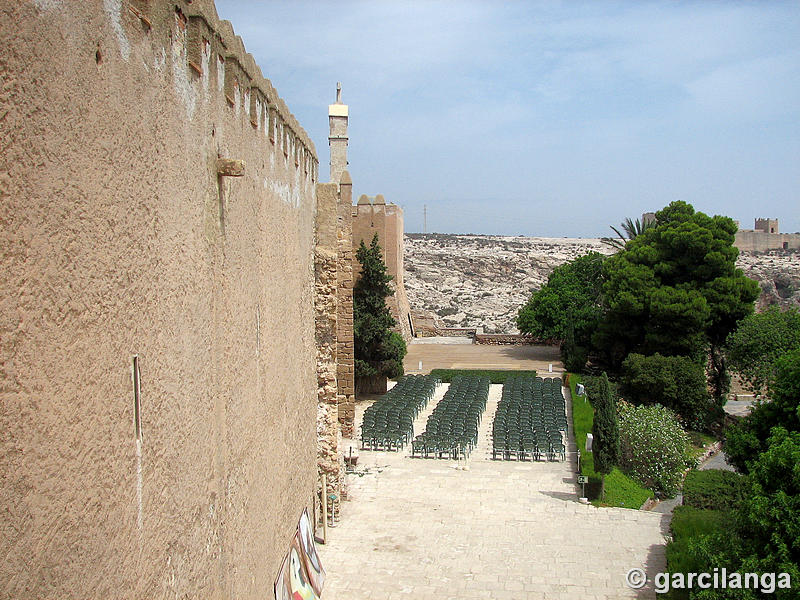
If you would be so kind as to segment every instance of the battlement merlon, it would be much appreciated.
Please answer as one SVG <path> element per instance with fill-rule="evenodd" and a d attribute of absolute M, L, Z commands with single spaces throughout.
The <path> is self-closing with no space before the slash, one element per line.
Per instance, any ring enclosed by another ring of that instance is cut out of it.
<path fill-rule="evenodd" d="M 318 164 L 318 159 L 315 146 L 305 130 L 299 123 L 284 101 L 277 93 L 270 80 L 265 77 L 252 55 L 246 51 L 243 41 L 240 36 L 236 35 L 230 21 L 220 19 L 213 0 L 196 0 L 190 3 L 185 0 L 177 6 L 189 20 L 201 20 L 226 51 L 225 60 L 235 60 L 243 72 L 250 80 L 250 86 L 260 90 L 283 120 L 310 152 L 314 160 Z M 171 19 L 173 10 L 166 6 L 154 4 L 145 9 L 148 15 L 142 15 L 156 21 Z"/>

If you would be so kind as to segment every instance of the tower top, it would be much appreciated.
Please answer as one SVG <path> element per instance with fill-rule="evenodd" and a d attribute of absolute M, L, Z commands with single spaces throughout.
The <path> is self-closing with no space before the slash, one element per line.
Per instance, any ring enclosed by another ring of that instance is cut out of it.
<path fill-rule="evenodd" d="M 348 106 L 342 103 L 341 99 L 341 95 L 342 87 L 340 82 L 337 82 L 336 91 L 336 103 L 329 105 L 329 117 L 348 117 Z"/>
<path fill-rule="evenodd" d="M 348 125 L 349 107 L 341 102 L 341 83 L 337 81 L 336 90 L 336 102 L 329 105 L 329 126 L 330 132 L 329 136 L 330 158 L 330 183 L 343 183 L 341 178 L 348 165 L 347 157 L 348 135 L 347 131 Z"/>

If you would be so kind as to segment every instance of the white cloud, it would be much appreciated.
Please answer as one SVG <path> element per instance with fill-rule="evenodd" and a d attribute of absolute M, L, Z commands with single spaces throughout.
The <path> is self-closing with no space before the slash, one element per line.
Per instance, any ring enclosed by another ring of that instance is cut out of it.
<path fill-rule="evenodd" d="M 357 190 L 387 192 L 415 213 L 418 204 L 445 197 L 473 197 L 473 207 L 492 205 L 483 217 L 476 216 L 475 231 L 502 207 L 530 200 L 555 202 L 580 212 L 574 223 L 600 223 L 594 233 L 605 233 L 606 223 L 619 221 L 641 203 L 655 209 L 675 198 L 742 211 L 749 210 L 760 189 L 782 219 L 800 218 L 792 208 L 799 179 L 800 108 L 800 5 L 795 3 L 621 2 L 337 2 L 245 3 L 240 0 L 216 0 L 221 16 L 232 19 L 237 32 L 315 141 L 322 165 L 327 165 L 327 104 L 333 101 L 336 81 L 343 81 L 343 100 L 350 105 L 350 168 Z M 590 232 L 564 230 L 564 235 Z M 800 220 L 786 228 L 800 229 Z"/>

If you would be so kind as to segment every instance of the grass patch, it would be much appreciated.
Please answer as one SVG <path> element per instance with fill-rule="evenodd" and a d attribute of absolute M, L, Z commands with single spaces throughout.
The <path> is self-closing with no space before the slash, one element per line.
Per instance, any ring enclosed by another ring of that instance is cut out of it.
<path fill-rule="evenodd" d="M 534 370 L 485 370 L 453 369 L 433 369 L 430 374 L 438 378 L 444 383 L 451 383 L 456 376 L 463 376 L 480 377 L 484 376 L 489 377 L 492 384 L 503 384 L 509 376 L 522 376 L 535 377 L 538 373 Z"/>
<path fill-rule="evenodd" d="M 694 431 L 687 431 L 687 435 L 689 436 L 692 445 L 702 448 L 711 444 L 717 441 L 717 438 L 711 435 L 702 432 Z"/>
<path fill-rule="evenodd" d="M 594 501 L 593 504 L 639 509 L 647 500 L 653 496 L 653 492 L 641 486 L 638 482 L 624 474 L 619 468 L 615 467 L 606 477 L 606 481 L 605 485 L 606 489 L 605 498 L 602 503 L 598 500 Z"/>
<path fill-rule="evenodd" d="M 670 527 L 672 534 L 672 539 L 666 546 L 667 572 L 672 573 L 697 573 L 710 571 L 708 565 L 693 554 L 690 545 L 701 536 L 723 533 L 729 525 L 729 514 L 725 511 L 699 509 L 689 506 L 679 506 L 674 509 Z M 675 600 L 689 600 L 689 589 L 672 589 L 666 597 Z"/>
<path fill-rule="evenodd" d="M 697 461 L 703 454 L 708 446 L 718 440 L 712 436 L 702 432 L 686 430 L 689 437 L 689 443 L 687 446 L 687 452 L 689 456 Z"/>
<path fill-rule="evenodd" d="M 581 382 L 581 375 L 570 374 L 569 379 L 572 401 L 572 410 L 573 430 L 578 448 L 581 454 L 580 474 L 589 477 L 589 482 L 585 487 L 586 494 L 595 506 L 612 506 L 639 509 L 645 501 L 653 496 L 653 492 L 643 487 L 636 481 L 625 474 L 616 467 L 606 476 L 605 487 L 605 498 L 602 502 L 599 498 L 601 483 L 601 476 L 595 473 L 592 453 L 585 451 L 587 434 L 592 431 L 594 410 L 589 400 L 585 397 L 578 397 L 575 392 L 575 385 Z"/>

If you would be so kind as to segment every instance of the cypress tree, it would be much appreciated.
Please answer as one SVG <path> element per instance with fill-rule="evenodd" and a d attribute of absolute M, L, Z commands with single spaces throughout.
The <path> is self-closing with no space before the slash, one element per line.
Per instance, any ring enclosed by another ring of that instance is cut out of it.
<path fill-rule="evenodd" d="M 376 234 L 368 248 L 362 241 L 355 255 L 361 264 L 361 274 L 354 288 L 353 299 L 354 327 L 354 361 L 356 382 L 362 386 L 372 387 L 366 381 L 372 378 L 389 377 L 397 377 L 403 374 L 403 359 L 406 353 L 406 346 L 402 336 L 391 330 L 396 324 L 386 304 L 386 297 L 393 293 L 389 284 L 392 279 L 382 258 L 381 248 Z"/>
<path fill-rule="evenodd" d="M 593 425 L 593 444 L 592 449 L 595 473 L 601 473 L 601 499 L 605 495 L 605 477 L 619 460 L 619 430 L 615 403 L 612 397 L 609 382 L 605 371 L 600 378 L 599 393 L 593 402 L 595 410 Z"/>

